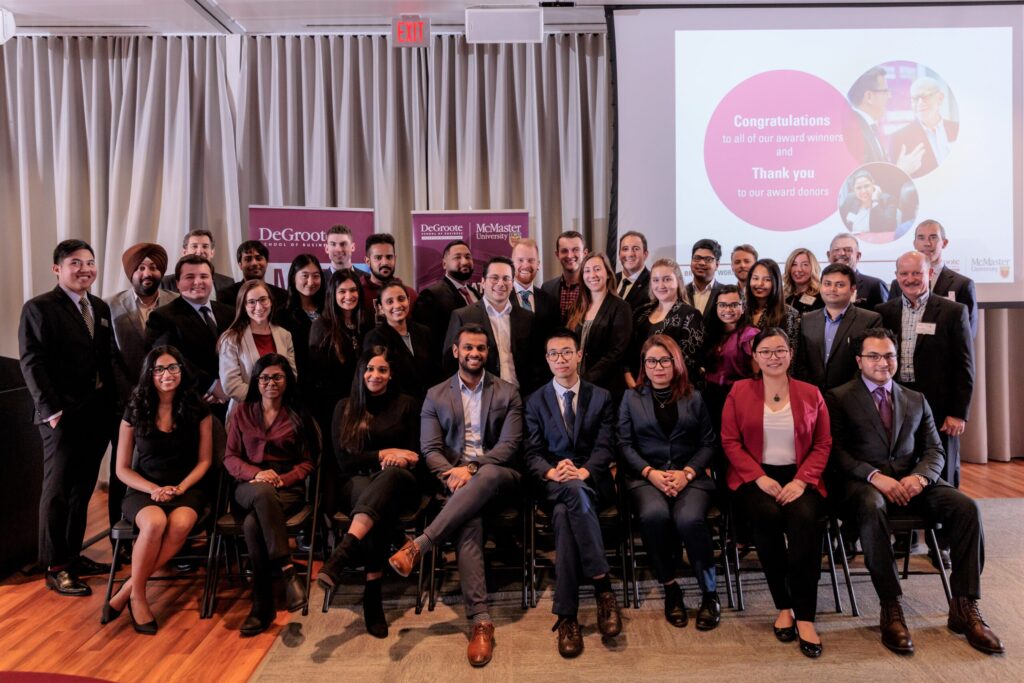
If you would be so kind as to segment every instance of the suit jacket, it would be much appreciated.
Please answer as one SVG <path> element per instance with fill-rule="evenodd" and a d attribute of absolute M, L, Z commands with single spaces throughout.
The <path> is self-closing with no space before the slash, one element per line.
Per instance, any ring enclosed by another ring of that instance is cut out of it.
<path fill-rule="evenodd" d="M 87 293 L 94 319 L 94 335 L 90 336 L 80 310 L 66 293 L 58 286 L 52 290 L 31 299 L 23 305 L 18 332 L 21 370 L 36 409 L 35 422 L 40 423 L 60 412 L 70 413 L 97 399 L 108 402 L 113 412 L 115 387 L 114 360 L 118 354 L 113 334 L 110 308 L 98 297 Z M 103 387 L 97 392 L 97 377 Z"/>
<path fill-rule="evenodd" d="M 924 144 L 924 153 L 921 160 L 921 166 L 910 176 L 916 178 L 925 175 L 936 169 L 938 165 L 938 161 L 922 124 L 918 121 L 914 120 L 893 133 L 890 139 L 890 156 L 894 163 L 898 159 L 901 149 L 905 149 L 908 154 L 920 144 Z M 955 142 L 958 136 L 959 122 L 943 119 L 942 124 L 945 129 L 947 139 L 950 143 Z"/>
<path fill-rule="evenodd" d="M 215 272 L 213 275 L 213 288 L 215 293 L 232 286 L 236 283 L 231 277 Z M 174 277 L 174 273 L 172 272 L 163 277 L 161 283 L 161 289 L 174 293 L 179 293 L 178 287 Z M 220 298 L 215 296 L 215 300 Z"/>
<path fill-rule="evenodd" d="M 261 356 L 257 349 L 251 328 L 246 326 L 237 342 L 231 335 L 224 336 L 220 341 L 219 358 L 219 376 L 223 389 L 231 398 L 228 409 L 230 415 L 237 404 L 245 401 L 248 391 L 254 365 Z M 289 331 L 277 325 L 271 325 L 271 332 L 277 352 L 287 358 L 293 372 L 297 375 L 297 370 L 292 337 Z"/>
<path fill-rule="evenodd" d="M 717 302 L 718 296 L 723 285 L 715 281 L 713 281 L 705 310 L 701 311 L 705 321 L 711 316 L 717 316 Z M 697 306 L 694 300 L 695 288 L 692 281 L 684 286 L 684 302 L 700 310 Z"/>
<path fill-rule="evenodd" d="M 632 338 L 632 310 L 624 300 L 615 295 L 607 295 L 599 308 L 583 346 L 582 376 L 585 380 L 609 390 L 616 397 L 620 397 L 625 389 L 625 381 L 624 377 L 626 354 Z M 576 331 L 582 335 L 582 324 Z"/>
<path fill-rule="evenodd" d="M 216 347 L 217 339 L 234 319 L 234 309 L 220 302 L 212 301 L 208 303 L 217 324 L 217 336 L 213 334 L 201 315 L 181 296 L 150 313 L 146 331 L 146 342 L 149 349 L 159 345 L 171 345 L 178 349 L 190 364 L 196 377 L 197 389 L 201 394 L 206 392 L 219 377 L 219 359 Z"/>
<path fill-rule="evenodd" d="M 649 290 L 650 278 L 650 270 L 645 266 L 640 273 L 624 298 L 627 303 L 635 310 L 651 301 Z M 621 271 L 616 274 L 616 288 L 621 284 L 624 275 Z"/>
<path fill-rule="evenodd" d="M 868 232 L 895 232 L 897 223 L 897 199 L 892 195 L 882 192 L 869 211 Z M 850 193 L 840 209 L 840 215 L 849 231 L 854 231 L 853 223 L 847 221 L 848 214 L 859 212 L 859 201 L 856 196 Z"/>
<path fill-rule="evenodd" d="M 940 424 L 949 416 L 968 419 L 974 384 L 974 356 L 967 310 L 964 305 L 930 294 L 920 321 L 935 324 L 935 335 L 917 334 L 913 358 L 917 388 L 927 399 L 935 419 Z M 902 341 L 902 313 L 903 297 L 886 302 L 877 308 L 884 326 L 894 332 L 897 337 L 897 352 L 900 352 Z"/>
<path fill-rule="evenodd" d="M 861 146 L 859 150 L 859 161 L 863 164 L 878 162 L 888 162 L 887 153 L 876 134 L 863 116 L 856 112 L 852 119 L 856 121 L 859 138 L 851 131 L 851 136 L 847 139 L 855 145 L 859 142 Z"/>
<path fill-rule="evenodd" d="M 726 482 L 733 491 L 743 484 L 754 481 L 765 473 L 761 465 L 764 447 L 764 382 L 758 378 L 737 381 L 726 399 L 722 420 L 722 445 L 729 462 Z M 797 469 L 796 478 L 817 489 L 822 496 L 826 495 L 823 475 L 832 445 L 829 414 L 821 394 L 815 386 L 791 379 L 789 385 L 791 410 L 793 415 L 795 452 Z"/>
<path fill-rule="evenodd" d="M 832 468 L 841 478 L 863 481 L 875 470 L 897 479 L 912 474 L 922 475 L 932 484 L 946 484 L 940 478 L 944 465 L 944 453 L 928 402 L 921 393 L 902 387 L 894 381 L 892 385 L 893 420 L 893 439 L 885 432 L 874 399 L 862 379 L 858 377 L 830 391 L 826 397 L 832 422 Z"/>
<path fill-rule="evenodd" d="M 421 400 L 429 388 L 435 384 L 441 377 L 439 358 L 432 352 L 430 331 L 427 327 L 408 320 L 407 327 L 413 349 L 411 353 L 400 335 L 386 323 L 382 323 L 367 332 L 361 345 L 364 352 L 374 345 L 382 345 L 388 347 L 391 355 L 391 368 L 393 380 L 397 382 L 400 392 Z"/>
<path fill-rule="evenodd" d="M 972 338 L 976 338 L 978 322 L 978 308 L 975 284 L 973 280 L 947 267 L 943 266 L 936 279 L 931 292 L 944 298 L 951 299 L 967 307 Z M 894 278 L 889 288 L 889 299 L 899 299 L 903 292 Z"/>
<path fill-rule="evenodd" d="M 872 311 L 876 309 L 878 305 L 888 300 L 889 294 L 884 282 L 880 279 L 857 271 L 855 271 L 856 298 L 855 305 Z"/>
<path fill-rule="evenodd" d="M 570 459 L 575 466 L 585 468 L 591 474 L 586 483 L 596 492 L 601 500 L 608 501 L 614 498 L 614 489 L 610 468 L 614 455 L 615 421 L 612 398 L 609 392 L 582 380 L 579 389 L 573 435 L 568 434 L 560 404 L 553 384 L 549 381 L 527 398 L 524 407 L 525 436 L 524 451 L 527 467 L 542 484 L 547 472 L 563 459 Z"/>
<path fill-rule="evenodd" d="M 562 325 L 558 300 L 552 297 L 549 293 L 534 285 L 531 289 L 531 301 L 534 317 L 534 331 L 539 344 L 543 345 L 547 336 Z M 513 294 L 509 297 L 514 307 L 522 307 L 518 290 L 513 287 Z"/>
<path fill-rule="evenodd" d="M 511 351 L 517 379 L 522 395 L 527 395 L 537 388 L 539 374 L 538 369 L 541 364 L 546 366 L 534 334 L 534 314 L 520 307 L 512 306 L 510 316 Z M 488 372 L 500 377 L 500 360 L 492 325 L 485 307 L 485 302 L 481 300 L 469 306 L 464 306 L 451 313 L 443 348 L 450 349 L 455 344 L 459 330 L 466 324 L 472 323 L 479 324 L 486 331 L 488 343 L 488 358 L 486 368 Z M 442 370 L 446 375 L 457 371 L 457 361 L 450 351 L 442 356 Z"/>
<path fill-rule="evenodd" d="M 106 302 L 110 308 L 114 338 L 120 354 L 120 362 L 115 364 L 115 376 L 118 398 L 123 402 L 127 400 L 132 389 L 138 382 L 143 363 L 149 350 L 146 344 L 146 330 L 139 310 L 137 296 L 133 289 L 128 289 L 111 296 Z M 180 295 L 170 291 L 160 290 L 157 295 L 156 308 L 165 306 Z"/>
<path fill-rule="evenodd" d="M 648 466 L 661 470 L 680 470 L 688 466 L 695 470 L 696 476 L 689 485 L 706 490 L 714 490 L 715 486 L 705 471 L 711 464 L 714 451 L 715 435 L 710 416 L 699 392 L 694 391 L 691 396 L 677 401 L 678 420 L 671 434 L 666 436 L 655 415 L 653 393 L 649 387 L 642 385 L 626 392 L 619 407 L 618 418 L 619 451 L 625 466 L 625 487 L 632 489 L 644 483 L 641 472 Z"/>
<path fill-rule="evenodd" d="M 845 383 L 857 376 L 858 368 L 854 355 L 852 341 L 866 330 L 881 326 L 881 317 L 876 313 L 851 305 L 847 309 L 837 329 L 829 357 L 825 360 L 825 309 L 815 310 L 802 315 L 801 336 L 793 376 L 824 391 Z"/>
<path fill-rule="evenodd" d="M 459 378 L 455 375 L 427 391 L 421 414 L 421 452 L 431 472 L 439 476 L 462 463 L 465 443 L 465 422 Z M 522 440 L 522 404 L 518 390 L 512 385 L 485 371 L 482 380 L 484 384 L 481 400 L 481 418 L 483 455 L 475 461 L 482 465 L 490 464 L 515 467 Z"/>
<path fill-rule="evenodd" d="M 467 305 L 467 301 L 447 276 L 420 291 L 412 308 L 411 318 L 417 323 L 428 326 L 431 330 L 431 343 L 433 351 L 441 358 L 451 355 L 450 351 L 446 354 L 444 326 L 450 319 L 452 312 Z M 480 300 L 480 292 L 470 286 L 476 296 L 476 300 Z"/>

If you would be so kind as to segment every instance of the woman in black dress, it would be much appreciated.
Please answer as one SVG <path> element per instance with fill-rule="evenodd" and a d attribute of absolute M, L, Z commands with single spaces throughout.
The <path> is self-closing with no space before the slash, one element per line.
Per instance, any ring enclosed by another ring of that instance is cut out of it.
<path fill-rule="evenodd" d="M 128 488 L 122 502 L 124 518 L 132 521 L 139 531 L 132 554 L 132 575 L 103 608 L 101 622 L 106 623 L 118 616 L 127 604 L 136 632 L 152 635 L 157 632 L 157 624 L 146 597 L 147 581 L 154 571 L 164 565 L 180 550 L 204 507 L 204 497 L 199 484 L 210 467 L 212 455 L 212 417 L 195 390 L 194 379 L 182 355 L 174 347 L 160 346 L 147 353 L 138 384 L 132 393 L 120 427 L 116 465 L 116 475 Z"/>
<path fill-rule="evenodd" d="M 614 272 L 607 256 L 602 253 L 596 253 L 585 257 L 581 270 L 582 286 L 577 300 L 570 311 L 567 327 L 580 335 L 583 356 L 580 372 L 583 379 L 610 391 L 616 401 L 620 399 L 626 387 L 624 366 L 625 356 L 632 338 L 632 308 L 617 293 Z"/>
<path fill-rule="evenodd" d="M 377 299 L 378 308 L 386 320 L 367 333 L 363 341 L 363 349 L 367 350 L 377 346 L 387 347 L 391 351 L 390 362 L 399 391 L 422 401 L 428 389 L 441 380 L 440 359 L 432 349 L 430 328 L 410 320 L 411 305 L 404 285 L 398 280 L 392 280 L 380 290 Z M 438 324 L 448 325 L 446 321 Z"/>
<path fill-rule="evenodd" d="M 821 268 L 817 259 L 809 249 L 800 247 L 792 251 L 786 261 L 783 279 L 784 283 L 785 303 L 793 308 L 802 315 L 813 310 L 821 309 L 825 305 L 820 293 L 821 287 Z"/>
<path fill-rule="evenodd" d="M 331 433 L 335 453 L 341 473 L 340 507 L 352 519 L 349 528 L 321 569 L 318 582 L 328 590 L 338 584 L 343 567 L 364 566 L 366 572 L 363 605 L 365 625 L 368 633 L 379 638 L 387 637 L 388 627 L 381 601 L 381 580 L 387 557 L 389 536 L 401 514 L 415 509 L 419 501 L 419 423 L 420 401 L 398 391 L 389 360 L 391 353 L 387 348 L 378 346 L 367 350 L 361 358 L 349 398 L 340 402 L 335 411 Z"/>
<path fill-rule="evenodd" d="M 299 254 L 291 263 L 287 276 L 288 303 L 281 316 L 280 324 L 291 333 L 293 343 L 297 373 L 304 400 L 308 401 L 312 398 L 309 383 L 308 363 L 310 334 L 313 323 L 321 316 L 324 305 L 324 288 L 322 284 L 322 269 L 316 256 L 309 254 Z"/>
<path fill-rule="evenodd" d="M 800 337 L 800 312 L 785 303 L 782 276 L 779 266 L 773 259 L 759 259 L 750 270 L 746 286 L 745 303 L 753 326 L 761 330 L 777 327 L 782 328 L 796 345 Z"/>

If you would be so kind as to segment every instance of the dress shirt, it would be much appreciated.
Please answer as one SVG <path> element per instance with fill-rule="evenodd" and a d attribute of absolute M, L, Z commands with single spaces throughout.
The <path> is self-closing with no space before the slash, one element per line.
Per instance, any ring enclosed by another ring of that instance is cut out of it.
<path fill-rule="evenodd" d="M 696 281 L 692 280 L 693 292 L 693 298 L 692 305 L 696 308 L 703 314 L 706 312 L 707 305 L 712 291 L 716 283 L 713 278 L 705 289 L 700 289 Z"/>
<path fill-rule="evenodd" d="M 511 302 L 507 300 L 503 310 L 498 312 L 485 297 L 484 302 L 486 311 L 492 327 L 498 352 L 499 360 L 500 378 L 518 387 L 513 356 L 511 346 L 511 319 L 512 306 Z"/>
<path fill-rule="evenodd" d="M 918 300 L 915 308 L 905 294 L 902 297 L 901 337 L 899 371 L 899 379 L 903 382 L 916 382 L 914 363 L 914 355 L 916 344 L 917 326 L 924 312 L 930 294 L 926 291 Z"/>
<path fill-rule="evenodd" d="M 934 128 L 929 128 L 922 123 L 921 125 L 926 135 L 928 141 L 936 160 L 940 166 L 949 153 L 950 147 L 945 125 L 945 121 L 940 119 L 938 125 Z"/>
<path fill-rule="evenodd" d="M 891 405 L 892 401 L 892 388 L 893 384 L 891 379 L 882 385 L 877 384 L 861 375 L 861 378 L 869 393 L 873 404 L 878 409 L 874 393 L 879 387 L 884 388 L 886 395 L 886 399 Z M 867 475 L 866 479 L 870 482 L 873 476 L 880 471 L 876 469 Z M 923 485 L 927 486 L 928 482 L 922 478 Z"/>
<path fill-rule="evenodd" d="M 532 285 L 528 287 L 523 286 L 516 280 L 514 284 L 515 289 L 515 293 L 521 306 L 533 312 L 536 312 L 536 290 Z M 528 293 L 529 301 L 527 302 L 523 295 L 524 293 Z"/>
<path fill-rule="evenodd" d="M 636 281 L 636 280 L 643 271 L 642 269 L 631 275 L 625 275 L 625 271 L 623 271 L 624 275 L 619 285 L 618 291 L 621 298 L 625 298 L 629 293 Z"/>
<path fill-rule="evenodd" d="M 154 297 L 152 304 L 146 304 L 138 294 L 136 294 L 135 299 L 139 313 L 143 329 L 145 329 L 150 315 L 157 305 L 158 297 Z"/>
<path fill-rule="evenodd" d="M 484 378 L 482 377 L 474 389 L 470 389 L 459 375 L 459 383 L 464 416 L 464 438 L 463 461 L 475 460 L 483 455 L 482 440 L 482 424 L 481 415 Z"/>
<path fill-rule="evenodd" d="M 931 266 L 929 282 L 929 291 L 934 291 L 935 284 L 941 272 L 944 267 L 944 263 L 941 262 L 937 265 L 932 264 Z M 951 300 L 954 300 L 951 296 Z M 942 294 L 940 292 L 940 297 Z"/>
<path fill-rule="evenodd" d="M 454 286 L 461 296 L 466 297 L 462 294 L 463 290 L 469 294 L 469 303 L 474 303 L 479 300 L 476 292 L 470 287 L 468 282 L 460 282 L 447 275 L 444 276 L 452 286 Z"/>
<path fill-rule="evenodd" d="M 787 403 L 783 409 L 774 412 L 765 404 L 764 409 L 763 419 L 764 445 L 762 464 L 777 466 L 787 466 L 796 464 L 795 438 L 793 417 L 791 404 Z"/>
<path fill-rule="evenodd" d="M 558 400 L 558 405 L 563 417 L 564 424 L 565 406 L 565 394 L 569 391 L 573 391 L 572 405 L 573 413 L 578 416 L 578 404 L 581 382 L 578 377 L 576 383 L 570 387 L 565 387 L 558 382 L 557 379 L 552 380 L 552 384 Z M 567 431 L 572 437 L 572 433 L 566 424 Z"/>
<path fill-rule="evenodd" d="M 824 318 L 825 322 L 824 333 L 824 361 L 827 363 L 831 353 L 831 349 L 834 343 L 836 334 L 852 303 L 852 300 L 835 319 L 832 318 L 827 307 L 824 310 Z"/>

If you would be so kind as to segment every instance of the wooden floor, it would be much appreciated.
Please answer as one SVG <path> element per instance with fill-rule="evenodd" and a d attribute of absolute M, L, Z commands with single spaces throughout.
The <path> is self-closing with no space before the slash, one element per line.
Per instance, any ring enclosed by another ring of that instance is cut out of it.
<path fill-rule="evenodd" d="M 155 638 L 134 634 L 127 613 L 107 626 L 98 624 L 105 583 L 98 578 L 89 580 L 95 592 L 90 598 L 63 598 L 45 590 L 39 576 L 11 576 L 0 582 L 0 671 L 44 672 L 87 676 L 114 681 L 246 681 L 252 674 L 291 615 L 280 611 L 273 627 L 266 633 L 251 639 L 240 638 L 237 629 L 249 610 L 248 596 L 235 589 L 224 591 L 212 620 L 198 619 L 198 603 L 202 589 L 201 569 L 189 580 L 154 585 L 149 596 L 161 628 Z M 1024 497 L 1024 461 L 963 466 L 962 491 L 975 498 Z M 105 494 L 97 493 L 92 502 L 89 535 L 103 531 L 105 524 Z M 96 560 L 109 560 L 109 544 L 103 539 L 86 552 Z M 313 590 L 314 603 L 320 596 L 318 589 Z"/>

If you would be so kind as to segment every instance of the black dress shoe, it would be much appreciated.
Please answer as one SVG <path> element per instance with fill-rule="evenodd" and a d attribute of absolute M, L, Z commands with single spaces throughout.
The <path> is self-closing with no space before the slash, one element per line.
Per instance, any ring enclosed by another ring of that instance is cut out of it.
<path fill-rule="evenodd" d="M 143 635 L 156 635 L 158 629 L 158 625 L 155 618 L 148 622 L 144 623 L 138 623 L 135 619 L 130 600 L 127 606 L 133 627 L 136 632 Z"/>
<path fill-rule="evenodd" d="M 936 555 L 935 549 L 929 549 L 928 556 L 931 563 L 935 569 L 939 570 L 944 568 L 947 571 L 952 569 L 951 559 L 949 549 L 945 548 L 941 548 Z"/>
<path fill-rule="evenodd" d="M 244 637 L 252 637 L 266 631 L 273 622 L 273 614 L 258 614 L 252 611 L 245 619 L 240 628 L 240 634 Z"/>
<path fill-rule="evenodd" d="M 286 605 L 289 612 L 295 612 L 301 610 L 307 606 L 307 597 L 304 584 L 300 580 L 293 566 L 283 570 L 282 573 L 285 585 Z"/>
<path fill-rule="evenodd" d="M 719 626 L 721 617 L 721 607 L 717 592 L 704 593 L 696 618 L 696 627 L 698 630 L 705 631 L 713 630 Z"/>
<path fill-rule="evenodd" d="M 582 653 L 584 645 L 581 630 L 578 621 L 575 617 L 560 617 L 551 631 L 558 631 L 558 651 L 561 656 L 565 658 L 574 658 L 578 656 Z"/>
<path fill-rule="evenodd" d="M 110 570 L 110 564 L 96 562 L 83 555 L 81 555 L 71 562 L 71 567 L 72 571 L 79 576 L 96 576 L 109 574 Z"/>
<path fill-rule="evenodd" d="M 799 645 L 801 653 L 810 658 L 817 658 L 821 656 L 822 652 L 822 643 L 812 643 L 801 638 L 799 638 Z"/>
<path fill-rule="evenodd" d="M 665 586 L 665 617 L 668 622 L 675 627 L 682 628 L 686 626 L 688 622 L 688 617 L 681 587 L 678 584 L 675 583 Z"/>
<path fill-rule="evenodd" d="M 56 592 L 61 595 L 80 597 L 85 597 L 91 595 L 91 588 L 70 571 L 66 569 L 54 572 L 48 570 L 45 575 L 45 583 L 47 588 Z"/>
<path fill-rule="evenodd" d="M 789 643 L 797 639 L 797 630 L 794 623 L 794 626 L 784 627 L 773 627 L 775 636 L 780 642 Z"/>
<path fill-rule="evenodd" d="M 364 590 L 363 607 L 363 612 L 365 628 L 370 635 L 377 638 L 386 638 L 388 634 L 388 625 L 382 603 L 381 586 L 381 580 L 366 581 Z"/>
<path fill-rule="evenodd" d="M 105 625 L 119 617 L 123 611 L 123 607 L 121 610 L 114 609 L 109 602 L 103 605 L 101 612 L 101 618 L 100 623 Z"/>

